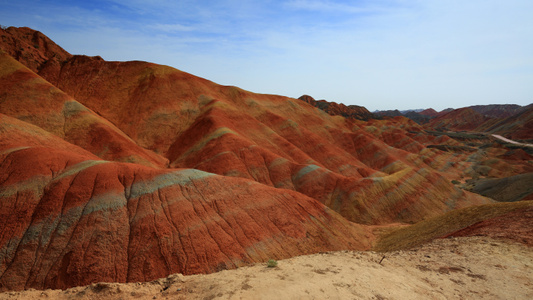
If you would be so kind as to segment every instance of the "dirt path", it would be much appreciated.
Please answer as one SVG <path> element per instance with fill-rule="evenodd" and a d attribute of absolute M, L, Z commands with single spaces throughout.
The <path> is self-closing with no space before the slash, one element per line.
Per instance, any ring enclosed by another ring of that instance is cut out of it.
<path fill-rule="evenodd" d="M 492 136 L 505 142 L 514 144 L 523 146 L 532 147 L 533 147 L 533 144 L 527 144 L 514 141 L 506 138 L 500 135 L 498 135 L 492 134 Z"/>
<path fill-rule="evenodd" d="M 533 248 L 510 242 L 483 237 L 441 239 L 411 250 L 386 253 L 341 251 L 297 257 L 280 261 L 275 269 L 262 264 L 206 275 L 183 276 L 175 275 L 149 283 L 135 283 L 129 284 L 103 283 L 61 291 L 54 290 L 15 292 L 0 294 L 0 299 L 127 299 L 400 299 L 533 299 Z"/>

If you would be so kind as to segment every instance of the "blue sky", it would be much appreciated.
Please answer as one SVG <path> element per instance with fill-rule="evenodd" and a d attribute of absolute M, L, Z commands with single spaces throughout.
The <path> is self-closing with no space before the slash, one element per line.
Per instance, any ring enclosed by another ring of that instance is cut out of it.
<path fill-rule="evenodd" d="M 221 0 L 217 1 L 114 0 L 108 1 L 56 1 L 0 0 L 0 24 L 6 26 L 28 26 L 44 33 L 72 54 L 100 55 L 107 60 L 142 60 L 168 65 L 224 85 L 235 85 L 250 91 L 297 97 L 305 93 L 319 99 L 365 106 L 370 110 L 425 108 L 432 107 L 438 110 L 482 104 L 511 103 L 526 105 L 533 102 L 533 0 L 417 0 L 335 1 L 320 0 L 250 1 Z"/>

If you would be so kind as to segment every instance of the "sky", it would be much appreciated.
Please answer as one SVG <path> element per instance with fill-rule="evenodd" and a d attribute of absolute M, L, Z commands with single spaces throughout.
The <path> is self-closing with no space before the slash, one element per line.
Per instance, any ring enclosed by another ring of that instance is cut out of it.
<path fill-rule="evenodd" d="M 527 105 L 533 102 L 533 0 L 365 0 L 343 1 L 324 0 L 252 1 L 220 0 L 216 1 L 116 0 L 81 1 L 73 0 L 0 0 L 0 25 L 5 26 L 26 26 L 42 32 L 72 54 L 98 55 L 109 61 L 142 60 L 170 66 L 224 85 L 233 85 L 253 92 L 282 95 L 297 98 L 303 94 L 348 105 L 361 105 L 370 110 L 433 108 L 437 110 L 487 104 L 512 104 Z"/>

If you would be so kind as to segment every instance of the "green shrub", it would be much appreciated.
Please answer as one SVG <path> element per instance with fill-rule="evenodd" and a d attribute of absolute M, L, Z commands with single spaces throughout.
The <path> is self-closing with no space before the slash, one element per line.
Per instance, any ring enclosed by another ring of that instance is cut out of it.
<path fill-rule="evenodd" d="M 276 260 L 272 259 L 270 259 L 269 261 L 268 259 L 267 266 L 267 267 L 272 268 L 277 267 L 277 263 L 278 264 Z"/>

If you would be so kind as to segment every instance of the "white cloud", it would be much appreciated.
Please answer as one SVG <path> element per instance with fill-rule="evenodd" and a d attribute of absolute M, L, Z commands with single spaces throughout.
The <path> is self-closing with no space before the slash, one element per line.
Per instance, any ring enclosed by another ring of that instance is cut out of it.
<path fill-rule="evenodd" d="M 371 5 L 362 3 L 361 5 L 348 4 L 337 1 L 315 0 L 293 0 L 285 3 L 285 6 L 294 9 L 299 9 L 303 10 L 316 11 L 324 13 L 330 12 L 353 13 L 363 13 L 378 12 L 388 10 L 388 6 L 379 5 L 377 0 Z"/>
<path fill-rule="evenodd" d="M 196 29 L 192 26 L 188 26 L 180 24 L 152 24 L 154 25 L 149 25 L 149 27 L 155 30 L 169 33 L 180 32 L 192 31 Z"/>
<path fill-rule="evenodd" d="M 480 101 L 496 103 L 504 101 L 528 104 L 533 100 L 533 23 L 530 13 L 533 9 L 533 1 L 521 0 L 498 1 L 492 0 L 447 1 L 433 0 L 389 0 L 356 2 L 316 0 L 271 1 L 265 2 L 225 0 L 199 5 L 197 1 L 158 1 L 154 2 L 114 0 L 121 15 L 106 12 L 104 8 L 93 10 L 72 6 L 21 10 L 28 23 L 2 24 L 35 27 L 55 40 L 69 52 L 99 56 L 113 60 L 144 60 L 170 65 L 222 84 L 235 85 L 254 91 L 288 95 L 297 97 L 306 92 L 317 98 L 367 106 L 371 109 L 413 108 L 433 106 L 438 109 L 476 104 Z M 4 20 L 15 20 L 14 13 L 6 11 L 0 15 Z M 37 13 L 43 18 L 27 17 Z"/>

